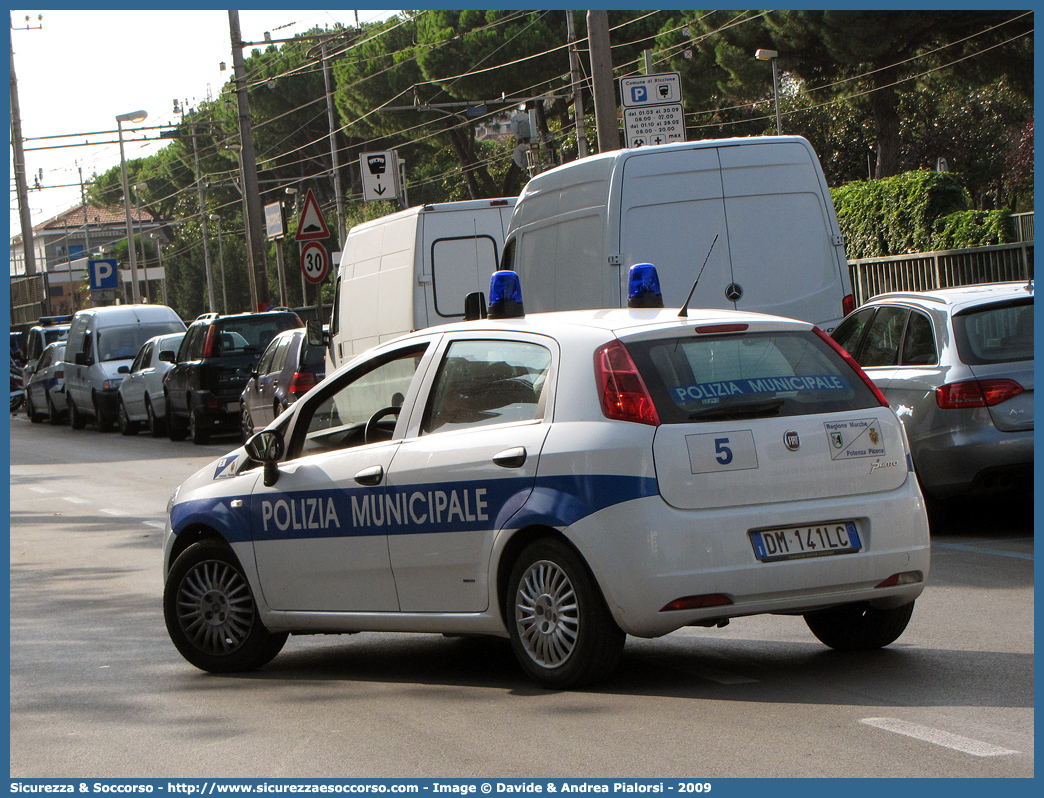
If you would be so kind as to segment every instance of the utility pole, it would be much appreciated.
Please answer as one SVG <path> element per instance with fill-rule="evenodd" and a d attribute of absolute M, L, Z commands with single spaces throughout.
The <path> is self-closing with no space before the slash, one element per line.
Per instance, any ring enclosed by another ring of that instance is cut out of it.
<path fill-rule="evenodd" d="M 255 153 L 252 138 L 245 64 L 238 10 L 228 11 L 241 140 L 240 164 L 243 187 L 244 217 L 248 247 L 248 263 L 253 311 L 261 311 L 270 306 L 270 300 L 267 271 L 267 255 Z"/>
<path fill-rule="evenodd" d="M 574 117 L 579 159 L 587 156 L 587 150 L 586 131 L 585 131 L 579 62 L 576 46 L 576 37 L 573 11 L 567 9 L 567 37 L 574 110 Z"/>
<path fill-rule="evenodd" d="M 328 38 L 323 38 L 320 43 L 322 63 L 330 137 L 330 147 L 332 166 L 332 176 L 335 195 L 337 226 L 337 236 L 339 248 L 343 250 L 346 237 L 343 201 L 339 168 L 339 160 L 335 137 L 336 130 L 330 81 L 329 63 L 327 59 L 327 50 Z"/>
<path fill-rule="evenodd" d="M 590 47 L 593 89 L 598 147 L 600 152 L 608 152 L 620 148 L 608 21 L 607 11 L 589 10 L 587 15 L 588 35 Z"/>
<path fill-rule="evenodd" d="M 34 243 L 29 205 L 25 163 L 14 57 L 12 36 L 10 47 L 10 93 L 11 115 L 11 132 L 13 151 L 13 163 L 17 193 L 25 270 L 27 276 L 36 274 Z M 15 30 L 12 21 L 10 29 Z M 27 24 L 25 29 L 33 29 Z M 42 20 L 42 14 L 38 19 Z"/>

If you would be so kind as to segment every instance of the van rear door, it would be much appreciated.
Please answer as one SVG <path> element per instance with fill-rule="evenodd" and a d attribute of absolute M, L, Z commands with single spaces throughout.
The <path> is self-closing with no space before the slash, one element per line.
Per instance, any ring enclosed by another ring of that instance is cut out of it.
<path fill-rule="evenodd" d="M 692 307 L 733 308 L 725 293 L 732 280 L 729 230 L 726 221 L 717 148 L 671 150 L 632 155 L 624 161 L 620 221 L 621 295 L 626 298 L 628 270 L 632 264 L 647 262 L 656 266 L 666 307 L 680 307 L 703 269 L 691 303 Z"/>

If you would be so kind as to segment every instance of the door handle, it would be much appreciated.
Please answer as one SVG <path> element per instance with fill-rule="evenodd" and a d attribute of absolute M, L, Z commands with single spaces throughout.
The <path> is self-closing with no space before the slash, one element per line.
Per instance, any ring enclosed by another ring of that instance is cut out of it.
<path fill-rule="evenodd" d="M 505 450 L 493 456 L 493 462 L 497 465 L 506 468 L 519 468 L 525 464 L 527 457 L 527 452 L 525 448 L 520 446 Z"/>
<path fill-rule="evenodd" d="M 355 475 L 354 480 L 361 485 L 368 486 L 377 486 L 382 482 L 384 474 L 383 466 L 378 465 L 362 470 Z"/>

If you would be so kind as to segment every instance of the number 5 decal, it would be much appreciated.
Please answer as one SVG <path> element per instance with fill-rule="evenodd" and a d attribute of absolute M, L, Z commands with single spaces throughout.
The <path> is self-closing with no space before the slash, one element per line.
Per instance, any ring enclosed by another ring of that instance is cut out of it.
<path fill-rule="evenodd" d="M 689 456 L 691 473 L 695 474 L 728 471 L 758 469 L 758 463 L 752 430 L 731 430 L 726 432 L 697 434 L 685 436 Z"/>
<path fill-rule="evenodd" d="M 733 461 L 733 452 L 728 446 L 730 439 L 726 436 L 725 438 L 715 438 L 715 449 L 717 462 L 723 465 L 727 465 Z"/>

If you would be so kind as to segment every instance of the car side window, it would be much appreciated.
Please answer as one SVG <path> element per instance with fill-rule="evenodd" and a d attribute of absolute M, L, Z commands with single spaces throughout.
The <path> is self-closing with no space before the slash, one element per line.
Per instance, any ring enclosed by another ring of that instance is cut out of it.
<path fill-rule="evenodd" d="M 130 371 L 134 373 L 146 368 L 150 361 L 154 344 L 148 342 L 141 349 L 131 366 Z"/>
<path fill-rule="evenodd" d="M 258 376 L 262 376 L 265 375 L 271 371 L 271 366 L 277 346 L 277 344 L 273 343 L 264 352 L 258 364 L 257 371 Z"/>
<path fill-rule="evenodd" d="M 468 340 L 451 343 L 435 379 L 421 429 L 424 433 L 538 419 L 543 416 L 545 388 L 551 365 L 551 352 L 539 344 L 515 341 Z"/>
<path fill-rule="evenodd" d="M 935 365 L 939 362 L 933 332 L 932 322 L 925 314 L 915 311 L 910 316 L 904 340 L 900 365 Z"/>
<path fill-rule="evenodd" d="M 402 405 L 428 345 L 428 343 L 408 347 L 365 364 L 303 406 L 298 417 L 289 451 L 291 458 L 359 446 L 365 442 L 364 437 L 366 424 L 377 411 Z M 380 427 L 384 438 L 390 438 L 396 419 L 395 413 L 388 413 Z"/>
<path fill-rule="evenodd" d="M 858 311 L 849 316 L 837 327 L 832 336 L 837 343 L 851 355 L 855 358 L 867 326 L 874 314 L 876 308 L 870 307 Z"/>
<path fill-rule="evenodd" d="M 286 336 L 281 339 L 277 345 L 274 352 L 270 370 L 273 372 L 278 372 L 282 370 L 285 364 L 289 348 L 293 339 L 293 336 Z"/>
<path fill-rule="evenodd" d="M 898 363 L 899 349 L 903 334 L 910 311 L 906 308 L 886 306 L 879 309 L 871 324 L 856 361 L 863 367 L 874 367 L 893 366 Z"/>
<path fill-rule="evenodd" d="M 179 363 L 187 361 L 200 359 L 202 355 L 202 347 L 205 333 L 208 328 L 204 325 L 198 325 L 190 328 L 182 343 L 176 359 Z"/>
<path fill-rule="evenodd" d="M 40 372 L 51 364 L 52 356 L 54 350 L 49 349 L 44 351 L 44 352 L 39 358 L 37 366 L 37 371 Z"/>

